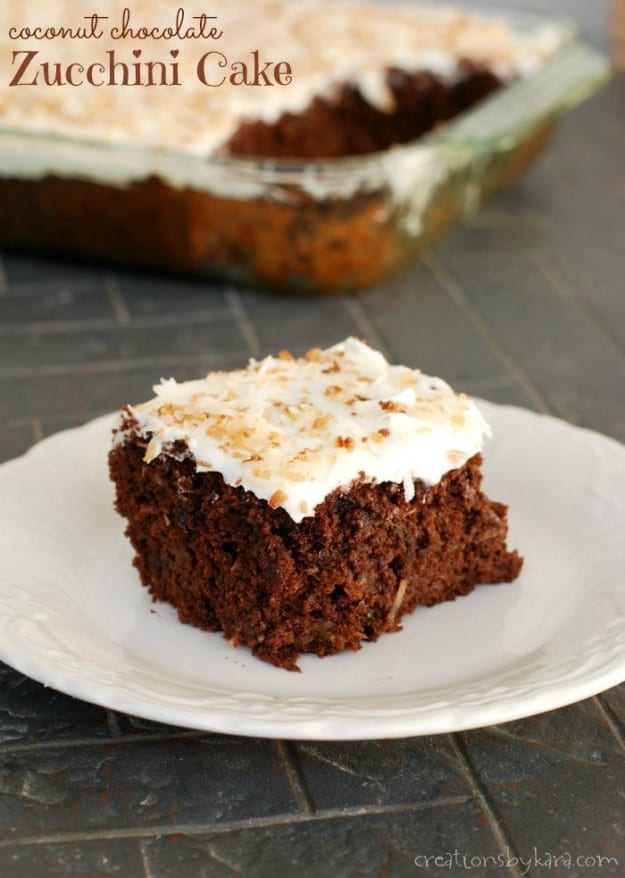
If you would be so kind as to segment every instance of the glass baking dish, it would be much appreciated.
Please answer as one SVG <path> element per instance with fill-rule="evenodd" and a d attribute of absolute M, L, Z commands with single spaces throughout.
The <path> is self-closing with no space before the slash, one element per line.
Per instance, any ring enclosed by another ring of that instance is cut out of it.
<path fill-rule="evenodd" d="M 609 62 L 580 41 L 572 25 L 530 13 L 497 13 L 515 28 L 528 32 L 547 23 L 559 32 L 559 51 L 537 73 L 502 89 L 437 132 L 409 144 L 366 156 L 318 161 L 271 160 L 242 157 L 205 158 L 153 149 L 103 144 L 0 128 L 0 248 L 57 254 L 153 270 L 191 273 L 236 283 L 300 293 L 342 294 L 373 285 L 413 260 L 438 241 L 459 220 L 476 210 L 485 198 L 516 181 L 546 147 L 560 115 L 592 94 L 609 76 Z"/>

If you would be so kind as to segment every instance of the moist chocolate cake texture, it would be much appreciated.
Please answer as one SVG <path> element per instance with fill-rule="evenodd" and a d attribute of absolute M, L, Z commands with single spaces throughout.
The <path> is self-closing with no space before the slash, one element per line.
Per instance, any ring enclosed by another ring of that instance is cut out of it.
<path fill-rule="evenodd" d="M 507 507 L 487 498 L 481 489 L 481 445 L 488 428 L 474 404 L 441 381 L 403 367 L 393 366 L 363 343 L 350 339 L 325 351 L 312 351 L 304 358 L 269 358 L 232 373 L 211 373 L 203 381 L 159 384 L 155 400 L 123 410 L 109 458 L 118 512 L 127 519 L 127 534 L 136 551 L 135 566 L 154 599 L 167 601 L 177 609 L 180 620 L 210 631 L 221 631 L 233 645 L 247 645 L 259 658 L 293 671 L 301 653 L 334 654 L 399 629 L 403 614 L 469 593 L 477 584 L 509 582 L 518 576 L 523 559 L 506 548 Z"/>

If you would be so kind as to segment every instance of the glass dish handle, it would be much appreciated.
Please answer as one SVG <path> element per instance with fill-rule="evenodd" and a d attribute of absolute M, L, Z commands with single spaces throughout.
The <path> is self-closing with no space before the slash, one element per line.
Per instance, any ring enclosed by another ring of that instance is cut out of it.
<path fill-rule="evenodd" d="M 560 114 L 566 110 L 579 104 L 596 91 L 611 76 L 611 65 L 605 57 L 587 45 L 573 42 L 537 73 L 488 99 L 483 105 L 448 126 L 444 133 L 431 139 L 440 142 L 463 142 L 475 148 L 492 148 L 494 140 L 502 147 L 501 138 L 517 139 L 523 131 Z"/>

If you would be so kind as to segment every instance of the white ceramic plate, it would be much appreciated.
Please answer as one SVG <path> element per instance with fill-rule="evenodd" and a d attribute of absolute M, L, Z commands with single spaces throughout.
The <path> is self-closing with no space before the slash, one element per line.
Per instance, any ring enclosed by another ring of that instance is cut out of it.
<path fill-rule="evenodd" d="M 0 467 L 0 658 L 35 679 L 77 697 L 143 717 L 194 728 L 249 735 L 318 739 L 382 738 L 459 730 L 523 717 L 579 700 L 625 680 L 625 447 L 607 438 L 528 411 L 482 403 L 496 438 L 486 447 L 486 489 L 493 498 L 510 504 L 510 542 L 526 556 L 522 576 L 513 584 L 479 587 L 470 596 L 405 617 L 403 631 L 365 645 L 361 651 L 322 659 L 310 655 L 301 659 L 302 674 L 288 673 L 255 659 L 245 648 L 234 649 L 218 634 L 207 634 L 179 623 L 169 605 L 152 605 L 131 564 L 132 550 L 123 535 L 123 522 L 112 510 L 113 492 L 105 465 L 113 416 L 55 436 L 37 445 L 24 457 Z"/>

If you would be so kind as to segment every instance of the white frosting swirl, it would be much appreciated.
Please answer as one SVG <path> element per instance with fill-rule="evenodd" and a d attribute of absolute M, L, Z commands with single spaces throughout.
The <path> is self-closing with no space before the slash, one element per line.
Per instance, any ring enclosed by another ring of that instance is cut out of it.
<path fill-rule="evenodd" d="M 347 489 L 358 478 L 377 483 L 392 482 L 403 484 L 407 501 L 414 496 L 414 480 L 419 479 L 430 485 L 480 451 L 489 428 L 475 404 L 463 394 L 456 394 L 444 381 L 403 366 L 390 365 L 382 354 L 352 337 L 324 351 L 316 349 L 296 360 L 286 353 L 257 362 L 252 360 L 246 369 L 210 373 L 203 379 L 179 384 L 171 378 L 154 387 L 156 398 L 129 409 L 137 422 L 140 435 L 150 439 L 145 459 L 149 462 L 161 454 L 173 454 L 172 443 L 182 441 L 195 461 L 197 470 L 219 472 L 227 484 L 245 488 L 274 507 L 282 507 L 296 523 L 313 514 L 317 506 L 336 488 Z M 128 434 L 120 433 L 115 441 L 124 442 Z"/>

